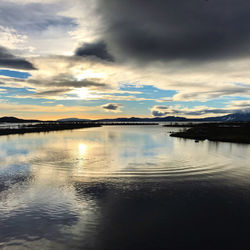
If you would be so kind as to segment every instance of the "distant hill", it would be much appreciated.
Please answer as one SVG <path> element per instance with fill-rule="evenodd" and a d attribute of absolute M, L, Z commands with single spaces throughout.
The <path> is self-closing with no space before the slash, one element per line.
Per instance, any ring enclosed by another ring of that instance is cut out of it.
<path fill-rule="evenodd" d="M 236 114 L 231 114 L 223 117 L 223 121 L 250 121 L 250 113 L 234 113 Z"/>
<path fill-rule="evenodd" d="M 14 117 L 10 117 L 4 116 L 6 117 L 1 117 L 0 119 L 0 123 L 26 123 L 37 122 L 41 122 L 38 120 L 29 120 L 21 119 Z"/>
<path fill-rule="evenodd" d="M 138 118 L 134 117 L 128 118 L 106 119 L 96 120 L 99 122 L 186 122 L 200 122 L 209 121 L 214 122 L 218 121 L 225 122 L 240 122 L 249 121 L 250 123 L 250 113 L 234 113 L 236 114 L 231 114 L 223 116 L 213 117 L 202 118 L 194 119 L 190 119 L 183 117 L 169 116 L 165 117 L 145 118 Z"/>
<path fill-rule="evenodd" d="M 105 122 L 196 122 L 202 122 L 206 121 L 217 122 L 250 122 L 250 113 L 245 113 L 241 112 L 243 113 L 236 113 L 222 116 L 193 119 L 189 119 L 184 117 L 168 116 L 164 117 L 144 118 L 133 117 L 127 118 L 104 119 L 94 120 L 85 119 L 73 118 L 66 118 L 57 120 L 57 121 L 62 122 L 86 121 Z M 21 119 L 14 117 L 9 117 L 5 116 L 7 117 L 1 117 L 0 119 L 0 123 L 21 123 L 38 122 L 42 122 L 39 120 L 29 120 Z"/>
<path fill-rule="evenodd" d="M 85 121 L 92 121 L 88 119 L 84 119 L 72 118 L 63 118 L 65 119 L 60 119 L 56 121 L 63 122 L 72 122 L 76 121 L 80 122 Z"/>
<path fill-rule="evenodd" d="M 138 117 L 125 118 L 107 119 L 103 119 L 97 120 L 95 121 L 102 122 L 159 122 L 178 121 L 187 121 L 189 120 L 183 117 L 167 116 L 169 117 L 164 117 L 146 118 L 136 118 Z"/>
<path fill-rule="evenodd" d="M 217 117 L 210 117 L 202 119 L 204 121 L 214 121 L 231 122 L 242 122 L 246 121 L 246 122 L 250 121 L 250 113 L 245 113 L 241 112 L 243 113 L 236 113 L 223 116 Z"/>

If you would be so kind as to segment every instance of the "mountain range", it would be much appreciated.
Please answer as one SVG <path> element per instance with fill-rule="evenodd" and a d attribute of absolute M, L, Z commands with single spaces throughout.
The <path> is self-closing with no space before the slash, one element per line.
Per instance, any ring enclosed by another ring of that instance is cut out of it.
<path fill-rule="evenodd" d="M 65 119 L 60 119 L 56 121 L 63 122 L 79 122 L 88 121 L 92 121 L 90 119 L 86 119 L 72 118 L 63 118 Z"/>
<path fill-rule="evenodd" d="M 194 121 L 201 122 L 205 122 L 209 121 L 214 122 L 244 122 L 249 121 L 250 123 L 250 113 L 235 113 L 233 114 L 225 115 L 223 116 L 211 117 L 195 119 L 191 119 L 183 117 L 169 116 L 164 117 L 144 118 L 138 118 L 134 117 L 128 118 L 106 119 L 98 120 L 96 121 L 103 122 L 196 122 Z"/>
<path fill-rule="evenodd" d="M 196 122 L 194 121 L 201 122 L 205 122 L 209 121 L 214 122 L 250 122 L 250 113 L 247 113 L 243 112 L 241 113 L 237 113 L 221 116 L 195 119 L 191 119 L 183 117 L 173 116 L 160 117 L 148 118 L 140 118 L 136 117 L 126 118 L 104 119 L 94 120 L 85 119 L 71 118 L 66 118 L 57 120 L 57 121 L 62 122 L 82 122 L 86 121 L 105 122 Z M 6 117 L 6 116 L 0 118 L 0 123 L 22 123 L 41 122 L 40 120 L 36 120 L 30 119 L 29 120 L 21 119 L 14 117 Z"/>

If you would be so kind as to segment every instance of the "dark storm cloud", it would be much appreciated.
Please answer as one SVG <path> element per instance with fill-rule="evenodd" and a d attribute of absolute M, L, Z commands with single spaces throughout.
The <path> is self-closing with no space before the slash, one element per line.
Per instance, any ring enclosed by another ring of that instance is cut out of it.
<path fill-rule="evenodd" d="M 3 67 L 17 69 L 32 70 L 36 69 L 30 62 L 25 59 L 17 57 L 12 54 L 5 48 L 1 46 L 0 47 L 0 66 Z"/>
<path fill-rule="evenodd" d="M 102 41 L 98 41 L 100 42 L 92 43 L 85 43 L 75 51 L 75 55 L 78 56 L 85 57 L 90 56 L 94 56 L 100 59 L 108 61 L 114 61 L 114 59 L 111 54 L 109 54 L 106 43 Z"/>
<path fill-rule="evenodd" d="M 107 103 L 109 104 L 102 105 L 102 108 L 106 110 L 115 111 L 120 110 L 118 109 L 122 106 L 120 104 L 114 103 Z"/>
<path fill-rule="evenodd" d="M 150 0 L 99 0 L 99 10 L 102 14 L 103 22 L 106 26 L 106 31 L 104 35 L 105 40 L 120 59 L 125 57 L 147 62 L 152 61 L 163 61 L 182 60 L 203 61 L 236 57 L 249 56 L 250 50 L 250 2 L 245 0 L 218 0 L 214 1 L 196 0 L 158 0 L 154 1 Z"/>

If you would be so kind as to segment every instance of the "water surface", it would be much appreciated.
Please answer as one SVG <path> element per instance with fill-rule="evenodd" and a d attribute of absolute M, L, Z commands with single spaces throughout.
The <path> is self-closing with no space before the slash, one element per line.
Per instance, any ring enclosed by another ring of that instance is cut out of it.
<path fill-rule="evenodd" d="M 0 248 L 7 249 L 150 249 L 250 249 L 250 146 L 232 143 L 200 142 L 169 137 L 169 131 L 174 129 L 157 126 L 108 126 L 106 127 L 32 134 L 4 136 L 0 137 Z"/>

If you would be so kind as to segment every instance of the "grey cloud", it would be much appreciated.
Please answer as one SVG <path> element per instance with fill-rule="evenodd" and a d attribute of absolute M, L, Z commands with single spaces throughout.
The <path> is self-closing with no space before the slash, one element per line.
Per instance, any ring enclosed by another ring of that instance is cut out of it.
<path fill-rule="evenodd" d="M 236 103 L 233 104 L 238 108 L 242 109 L 243 112 L 245 109 L 250 109 L 250 103 L 246 101 L 245 103 L 244 101 L 240 103 L 237 103 L 237 100 Z"/>
<path fill-rule="evenodd" d="M 30 32 L 37 33 L 46 30 L 50 27 L 61 27 L 67 30 L 73 28 L 77 26 L 73 18 L 66 17 L 58 14 L 57 13 L 61 8 L 60 4 L 38 3 L 23 4 L 0 2 L 0 24 L 6 27 L 11 27 L 26 34 Z"/>
<path fill-rule="evenodd" d="M 236 113 L 249 112 L 250 110 L 250 105 L 247 106 L 243 109 L 236 106 L 235 108 L 224 108 L 212 109 L 214 108 L 200 110 L 196 111 L 187 111 L 181 112 L 185 115 L 198 116 L 209 114 L 222 114 Z"/>
<path fill-rule="evenodd" d="M 110 103 L 106 104 L 101 106 L 101 107 L 106 110 L 111 111 L 119 111 L 119 109 L 121 106 L 121 104 L 113 103 Z"/>
<path fill-rule="evenodd" d="M 85 57 L 90 56 L 94 56 L 100 59 L 108 61 L 114 61 L 114 59 L 113 57 L 108 51 L 106 43 L 103 41 L 98 41 L 100 42 L 92 43 L 85 43 L 81 46 L 75 51 L 75 55 L 78 56 Z"/>
<path fill-rule="evenodd" d="M 215 114 L 222 114 L 233 113 L 233 111 L 228 109 L 202 109 L 204 110 L 192 111 L 184 111 L 183 113 L 186 115 L 190 115 L 197 116 L 204 115 L 209 113 L 212 114 L 210 113 Z"/>
<path fill-rule="evenodd" d="M 30 70 L 34 70 L 36 69 L 33 64 L 28 61 L 25 59 L 14 56 L 10 51 L 5 48 L 1 46 L 0 47 L 0 66 L 3 67 L 17 69 Z"/>
<path fill-rule="evenodd" d="M 18 83 L 22 83 L 26 81 L 25 79 L 16 78 L 12 77 L 0 77 L 0 81 L 4 82 L 5 83 L 13 83 L 11 82 Z"/>
<path fill-rule="evenodd" d="M 165 116 L 169 113 L 167 112 L 162 112 L 157 110 L 153 110 L 152 113 L 153 116 L 158 117 Z"/>
<path fill-rule="evenodd" d="M 104 39 L 117 54 L 120 58 L 133 58 L 141 62 L 183 60 L 196 61 L 198 62 L 211 60 L 226 59 L 234 57 L 245 57 L 249 56 L 250 50 L 250 17 L 249 12 L 250 6 L 250 2 L 243 0 L 236 1 L 232 0 L 207 1 L 201 0 L 180 0 L 176 1 L 170 0 L 159 0 L 155 1 L 149 0 L 99 0 L 99 12 L 102 14 L 103 22 L 106 27 Z"/>
<path fill-rule="evenodd" d="M 175 109 L 174 111 L 172 108 L 171 108 L 167 106 L 154 106 L 151 111 L 151 114 L 156 117 L 160 117 L 168 115 L 179 114 L 181 113 L 180 110 Z"/>
<path fill-rule="evenodd" d="M 237 103 L 232 106 L 230 106 L 223 108 L 209 108 L 205 107 L 203 108 L 199 108 L 185 109 L 172 107 L 162 106 L 154 106 L 151 110 L 151 114 L 156 117 L 160 117 L 170 115 L 192 116 L 203 116 L 207 114 L 215 114 L 222 115 L 231 113 L 248 112 L 250 111 L 250 103 L 241 103 L 237 104 Z"/>
<path fill-rule="evenodd" d="M 151 111 L 151 114 L 156 117 L 164 116 L 169 115 L 180 115 L 199 116 L 204 115 L 209 113 L 210 114 L 222 114 L 233 113 L 234 111 L 234 109 L 226 108 L 200 108 L 196 110 L 195 109 L 184 109 L 172 107 L 164 106 L 154 106 Z"/>
<path fill-rule="evenodd" d="M 106 88 L 108 84 L 104 83 L 95 81 L 95 79 L 84 79 L 79 81 L 74 78 L 70 75 L 66 74 L 60 74 L 51 79 L 38 79 L 40 80 L 34 79 L 28 79 L 28 83 L 30 83 L 39 86 L 64 87 L 75 87 L 73 88 L 87 87 Z"/>
<path fill-rule="evenodd" d="M 170 108 L 166 106 L 155 106 L 155 108 L 162 110 L 166 110 Z"/>
<path fill-rule="evenodd" d="M 67 93 L 70 89 L 52 89 L 54 90 L 50 90 L 38 92 L 33 95 L 40 96 L 53 96 L 61 94 L 63 94 Z"/>
<path fill-rule="evenodd" d="M 213 89 L 208 90 L 204 91 L 181 91 L 175 95 L 174 94 L 173 100 L 176 101 L 180 101 L 199 100 L 197 99 L 205 100 L 217 98 L 224 96 L 249 96 L 250 94 L 250 89 L 248 85 L 231 85 L 225 84 L 225 86 L 223 87 L 216 87 Z"/>

